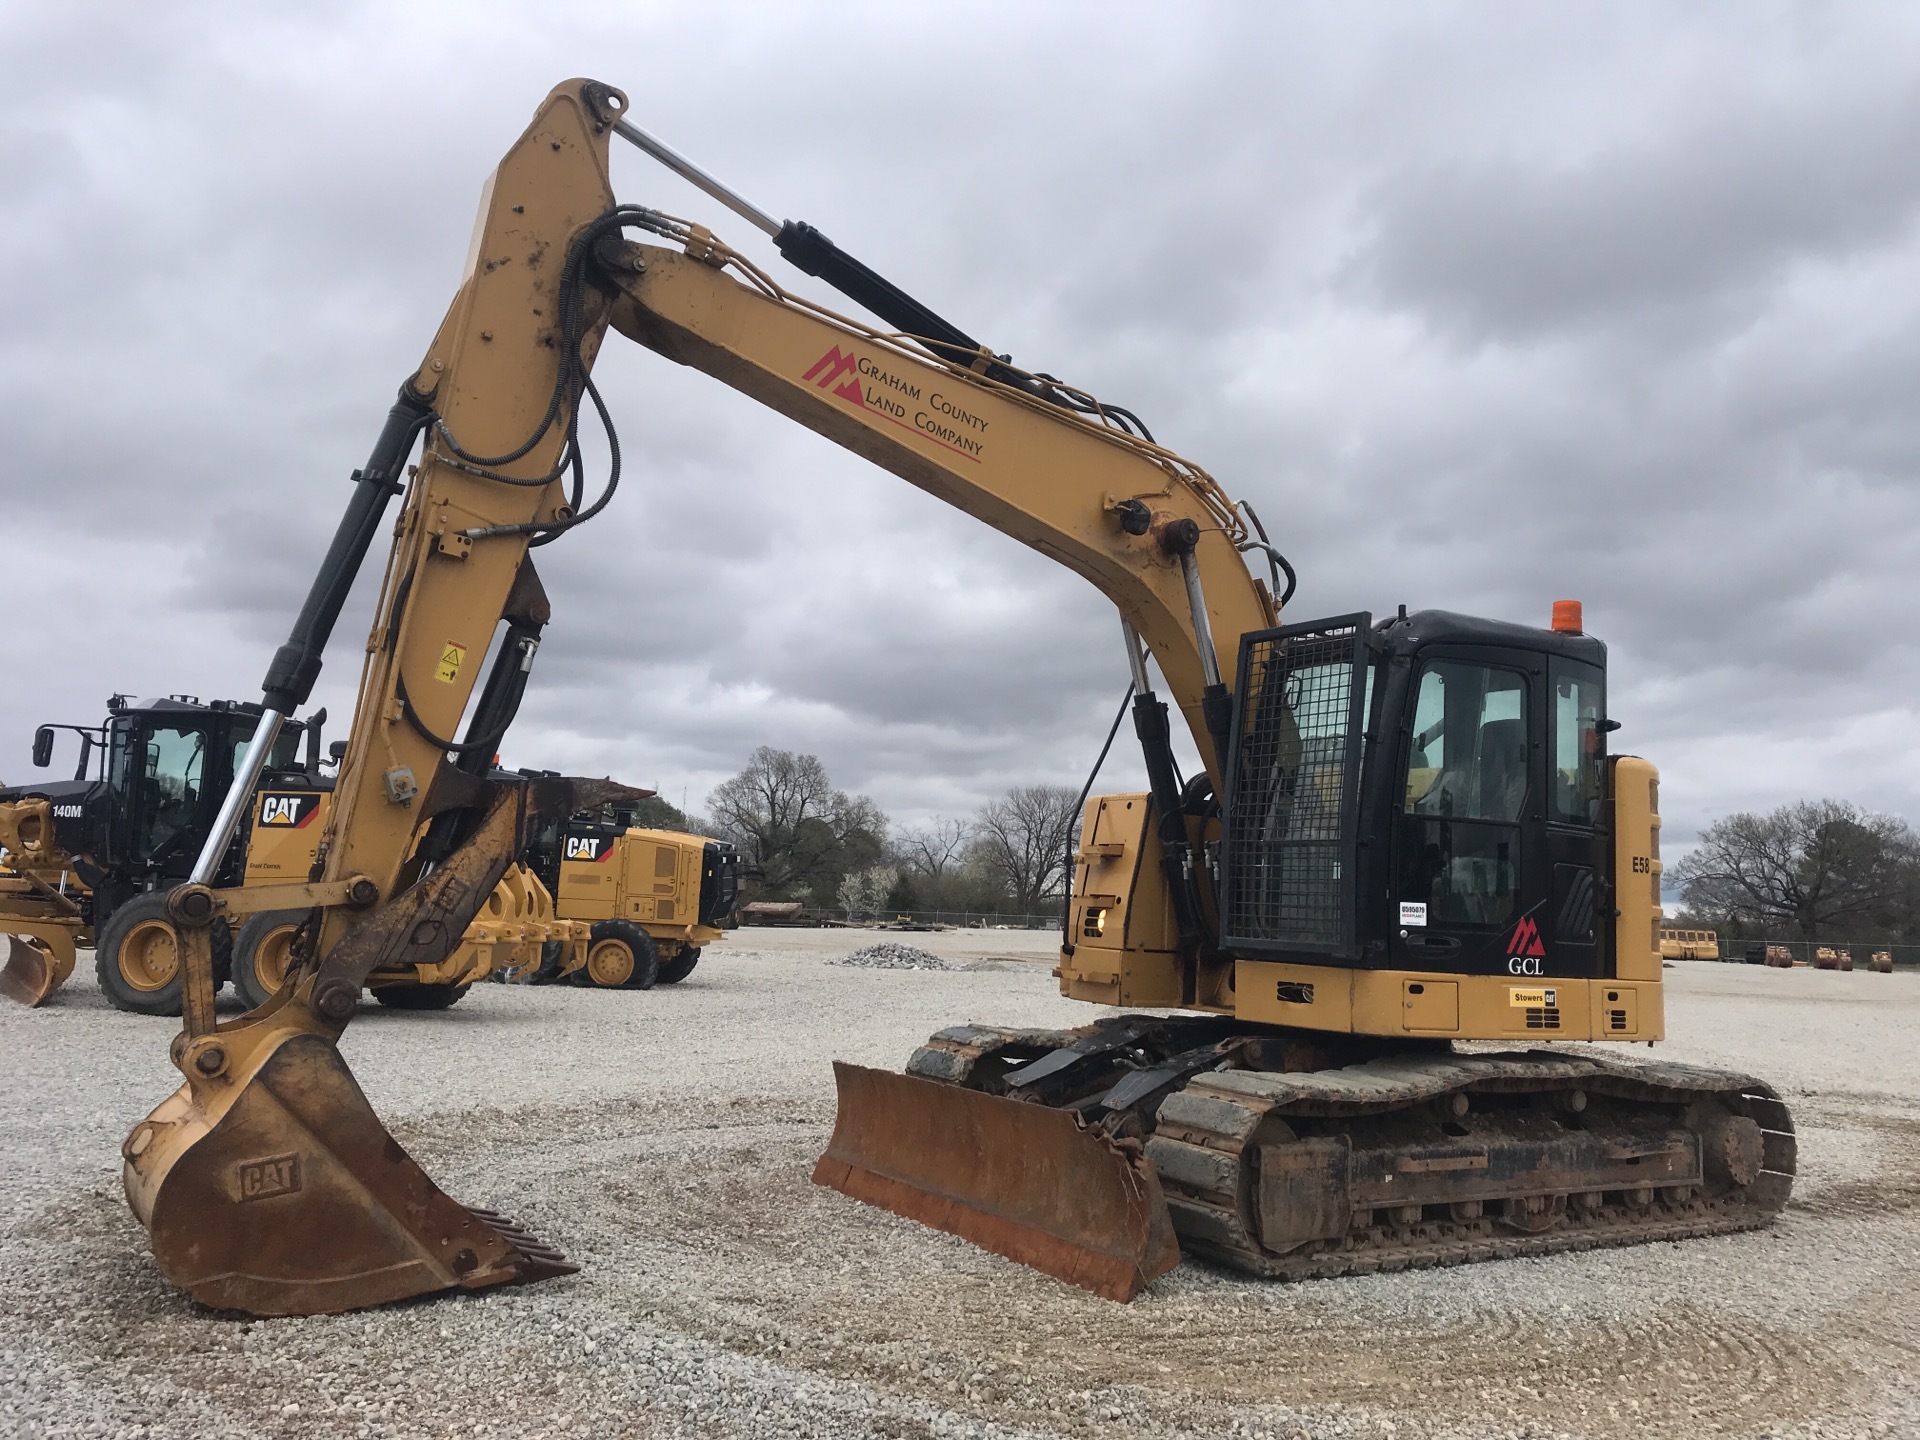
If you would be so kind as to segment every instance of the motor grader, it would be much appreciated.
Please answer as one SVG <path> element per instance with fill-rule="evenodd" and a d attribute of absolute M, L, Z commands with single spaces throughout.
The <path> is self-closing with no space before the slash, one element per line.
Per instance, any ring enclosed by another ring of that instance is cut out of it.
<path fill-rule="evenodd" d="M 77 732 L 81 747 L 73 779 L 0 789 L 0 929 L 11 941 L 0 996 L 32 1007 L 70 978 L 79 948 L 93 948 L 99 987 L 115 1007 L 135 1014 L 178 1015 L 181 1007 L 177 940 L 164 892 L 185 878 L 260 712 L 258 705 L 180 695 L 137 702 L 116 694 L 99 726 L 43 725 L 35 733 L 33 759 L 40 769 L 50 765 L 59 730 Z M 523 865 L 510 870 L 455 950 L 432 967 L 398 967 L 369 977 L 375 1000 L 394 1008 L 437 1009 L 455 1003 L 475 980 L 500 972 L 634 989 L 685 978 L 732 905 L 737 858 L 730 845 L 673 832 L 637 830 L 606 814 L 575 816 L 535 840 Z M 321 748 L 325 710 L 283 727 L 237 838 L 217 872 L 230 883 L 260 885 L 304 878 L 311 868 L 333 788 Z M 250 1007 L 276 990 L 292 933 L 307 912 L 252 916 L 236 937 L 222 925 L 216 932 L 216 989 L 229 978 Z"/>
<path fill-rule="evenodd" d="M 232 779 L 234 760 L 254 734 L 261 713 L 258 705 L 180 695 L 136 702 L 117 694 L 108 700 L 106 720 L 96 726 L 42 725 L 35 732 L 32 759 L 38 769 L 50 766 L 59 730 L 77 733 L 81 745 L 73 778 L 0 789 L 0 932 L 9 936 L 10 956 L 0 975 L 0 996 L 30 1006 L 40 1004 L 74 970 L 76 947 L 93 947 L 101 988 L 116 1007 L 138 1013 L 179 1014 L 179 982 L 163 891 L 187 877 Z M 313 792 L 319 787 L 324 711 L 282 726 L 262 767 L 262 784 Z M 238 882 L 244 865 L 241 849 L 233 846 L 219 857 L 215 873 L 225 884 Z M 230 960 L 230 934 L 220 926 L 214 934 L 217 977 L 223 979 Z"/>
<path fill-rule="evenodd" d="M 1190 1252 L 1264 1276 L 1313 1277 L 1717 1233 L 1765 1224 L 1786 1203 L 1795 1161 L 1788 1111 L 1758 1079 L 1548 1042 L 1662 1039 L 1657 774 L 1645 759 L 1609 752 L 1605 648 L 1568 603 L 1542 628 L 1434 611 L 1283 621 L 1293 572 L 1255 513 L 1126 410 L 984 347 L 802 223 L 776 221 L 629 123 L 621 91 L 578 79 L 555 88 L 488 180 L 463 280 L 443 323 L 400 390 L 289 638 L 267 667 L 261 722 L 189 882 L 169 896 L 187 959 L 183 1029 L 170 1052 L 185 1084 L 126 1137 L 124 1184 L 164 1274 L 204 1304 L 268 1315 L 334 1312 L 445 1290 L 533 1281 L 575 1268 L 507 1218 L 453 1202 L 384 1130 L 336 1046 L 368 977 L 384 964 L 444 957 L 536 828 L 620 797 L 610 784 L 489 775 L 486 763 L 514 717 L 551 610 L 537 570 L 612 501 L 623 455 L 591 365 L 609 329 L 744 393 L 1081 574 L 1112 602 L 1147 790 L 1087 799 L 1058 971 L 1064 995 L 1123 1010 L 1073 1032 L 958 1026 L 932 1037 L 902 1075 L 837 1064 L 840 1117 L 814 1178 L 1120 1299 Z M 363 664 L 352 736 L 312 878 L 302 883 L 217 889 L 217 865 L 285 717 L 307 700 L 353 576 L 379 532 L 394 535 Z M 634 142 L 768 235 L 785 258 L 879 318 L 870 324 L 796 295 L 706 227 L 614 200 L 607 151 L 615 135 Z M 210 929 L 217 920 L 297 906 L 310 912 L 280 990 L 244 1018 L 215 1021 Z M 579 429 L 584 413 L 607 431 L 608 473 L 590 497 Z M 1170 738 L 1176 708 L 1201 765 L 1183 781 Z"/>

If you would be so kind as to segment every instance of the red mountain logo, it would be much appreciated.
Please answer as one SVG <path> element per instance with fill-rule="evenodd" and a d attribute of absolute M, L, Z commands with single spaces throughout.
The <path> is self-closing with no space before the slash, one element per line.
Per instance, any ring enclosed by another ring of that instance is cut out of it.
<path fill-rule="evenodd" d="M 857 362 L 856 356 L 835 345 L 802 376 L 803 380 L 815 381 L 818 388 L 827 388 L 842 375 L 855 370 Z M 842 385 L 834 386 L 833 393 L 856 404 L 864 404 L 864 398 L 858 374 L 850 376 Z"/>
<path fill-rule="evenodd" d="M 1508 956 L 1544 957 L 1545 952 L 1535 920 L 1531 916 L 1520 919 L 1511 933 Z"/>

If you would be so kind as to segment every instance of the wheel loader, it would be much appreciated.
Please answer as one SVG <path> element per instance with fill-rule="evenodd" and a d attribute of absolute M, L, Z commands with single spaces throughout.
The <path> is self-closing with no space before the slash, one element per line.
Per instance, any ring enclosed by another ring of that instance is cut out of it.
<path fill-rule="evenodd" d="M 1114 1298 L 1128 1298 L 1188 1252 L 1262 1276 L 1308 1278 L 1719 1233 L 1766 1224 L 1787 1201 L 1796 1153 L 1787 1108 L 1757 1078 L 1606 1053 L 1663 1038 L 1658 780 L 1650 762 L 1611 750 L 1604 647 L 1568 602 L 1540 627 L 1430 610 L 1283 619 L 1295 573 L 1256 513 L 1126 410 L 984 346 L 804 224 L 774 219 L 632 124 L 620 90 L 578 79 L 556 87 L 486 183 L 466 271 L 443 324 L 401 386 L 301 612 L 266 670 L 260 724 L 188 883 L 169 894 L 186 958 L 183 1027 L 170 1053 L 185 1083 L 126 1137 L 124 1184 L 163 1273 L 203 1304 L 265 1315 L 337 1312 L 432 1293 L 534 1281 L 575 1268 L 507 1218 L 450 1199 L 385 1131 L 337 1049 L 366 979 L 384 964 L 442 959 L 538 828 L 621 798 L 613 785 L 487 772 L 525 689 L 551 610 L 539 573 L 614 499 L 623 451 L 591 367 L 610 330 L 740 391 L 1079 573 L 1111 601 L 1147 789 L 1087 799 L 1058 971 L 1062 994 L 1114 1011 L 1069 1032 L 958 1024 L 929 1039 L 901 1074 L 838 1064 L 839 1118 L 814 1178 Z M 221 889 L 217 867 L 285 717 L 306 702 L 353 577 L 378 533 L 392 535 L 334 803 L 307 881 Z M 632 141 L 764 233 L 784 257 L 878 319 L 853 319 L 792 291 L 705 226 L 614 199 L 608 146 Z M 312 912 L 276 995 L 243 1018 L 215 1020 L 212 925 L 294 906 Z M 606 471 L 589 489 L 582 418 L 606 431 Z M 1201 765 L 1183 781 L 1170 743 L 1176 709 Z"/>

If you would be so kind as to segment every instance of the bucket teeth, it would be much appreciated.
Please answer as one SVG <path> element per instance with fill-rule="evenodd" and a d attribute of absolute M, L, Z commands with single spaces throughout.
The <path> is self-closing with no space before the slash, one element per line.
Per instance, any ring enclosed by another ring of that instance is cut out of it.
<path fill-rule="evenodd" d="M 555 1276 L 578 1273 L 581 1267 L 569 1261 L 562 1252 L 540 1240 L 522 1226 L 497 1212 L 469 1207 L 469 1213 L 499 1234 L 513 1249 L 522 1267 L 529 1272 L 518 1277 L 521 1283 Z"/>

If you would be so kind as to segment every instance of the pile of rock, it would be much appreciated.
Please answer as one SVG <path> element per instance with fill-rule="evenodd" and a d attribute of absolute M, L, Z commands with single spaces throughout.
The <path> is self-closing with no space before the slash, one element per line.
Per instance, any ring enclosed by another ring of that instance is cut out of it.
<path fill-rule="evenodd" d="M 852 953 L 832 963 L 860 968 L 928 970 L 947 971 L 957 968 L 938 956 L 914 946 L 890 942 L 879 942 Z"/>

